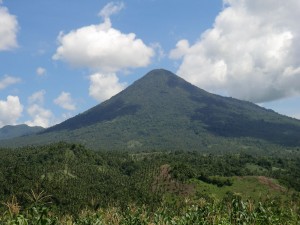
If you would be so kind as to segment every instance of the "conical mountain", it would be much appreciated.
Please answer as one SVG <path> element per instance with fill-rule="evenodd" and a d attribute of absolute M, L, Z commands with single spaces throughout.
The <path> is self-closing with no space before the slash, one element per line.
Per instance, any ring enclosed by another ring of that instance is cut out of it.
<path fill-rule="evenodd" d="M 200 150 L 210 148 L 231 148 L 252 147 L 260 143 L 288 146 L 300 146 L 300 121 L 276 113 L 248 102 L 212 94 L 196 87 L 167 70 L 159 69 L 150 72 L 123 91 L 106 101 L 94 107 L 87 111 L 48 129 L 38 135 L 16 139 L 13 142 L 18 145 L 31 144 L 42 144 L 62 140 L 70 142 L 78 142 L 95 149 L 137 149 L 174 150 L 178 149 L 187 150 Z"/>
<path fill-rule="evenodd" d="M 143 120 L 147 124 L 154 120 L 161 123 L 171 120 L 168 124 L 173 123 L 173 119 L 184 115 L 189 112 L 190 102 L 188 99 L 192 92 L 201 92 L 200 95 L 209 95 L 208 93 L 190 84 L 167 70 L 159 69 L 150 72 L 123 91 L 107 101 L 102 103 L 79 115 L 49 129 L 45 132 L 49 132 L 67 129 L 68 130 L 72 130 L 88 126 L 97 123 L 119 120 L 124 117 L 128 118 L 131 117 L 135 120 Z M 134 127 L 134 130 L 139 129 L 138 127 Z"/>

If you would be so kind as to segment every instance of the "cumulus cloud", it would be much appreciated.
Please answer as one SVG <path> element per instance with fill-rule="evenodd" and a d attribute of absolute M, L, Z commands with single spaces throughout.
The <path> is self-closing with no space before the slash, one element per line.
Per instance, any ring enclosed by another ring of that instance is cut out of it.
<path fill-rule="evenodd" d="M 62 92 L 54 101 L 54 103 L 58 105 L 64 109 L 69 110 L 76 110 L 76 106 L 74 100 L 72 98 L 70 93 L 66 92 Z"/>
<path fill-rule="evenodd" d="M 7 50 L 9 50 L 18 46 L 17 41 L 18 23 L 16 17 L 13 15 L 11 15 L 6 7 L 1 6 L 2 1 L 0 1 L 0 51 Z"/>
<path fill-rule="evenodd" d="M 25 122 L 25 123 L 30 126 L 37 126 L 48 127 L 54 123 L 54 117 L 53 113 L 49 110 L 43 107 L 44 99 L 44 95 L 47 93 L 43 90 L 42 90 L 32 94 L 28 99 L 29 105 L 27 109 L 27 113 L 31 118 L 32 119 Z"/>
<path fill-rule="evenodd" d="M 39 76 L 42 76 L 46 74 L 46 69 L 42 67 L 38 67 L 36 70 L 36 74 Z"/>
<path fill-rule="evenodd" d="M 155 49 L 151 45 L 147 46 L 142 40 L 136 37 L 136 34 L 132 33 L 124 33 L 112 27 L 111 21 L 109 17 L 113 14 L 117 13 L 124 8 L 124 3 L 109 3 L 100 11 L 99 15 L 103 18 L 103 22 L 99 24 L 82 27 L 71 31 L 67 34 L 61 33 L 58 38 L 59 45 L 53 57 L 54 60 L 60 60 L 65 61 L 76 67 L 85 67 L 90 69 L 94 74 L 90 75 L 90 81 L 91 85 L 89 91 L 91 96 L 100 101 L 104 100 L 124 88 L 124 84 L 118 83 L 119 81 L 117 74 L 121 71 L 125 71 L 129 69 L 148 66 L 151 62 L 152 57 L 155 55 Z M 96 93 L 97 90 L 101 93 Z"/>
<path fill-rule="evenodd" d="M 33 104 L 28 107 L 27 112 L 32 119 L 32 120 L 24 122 L 29 126 L 37 126 L 48 127 L 52 124 L 51 123 L 50 121 L 53 119 L 53 115 L 51 111 L 46 109 L 41 106 L 37 104 Z"/>
<path fill-rule="evenodd" d="M 224 92 L 231 96 L 256 102 L 263 102 L 282 98 L 300 93 L 300 54 L 298 50 L 300 46 L 300 28 L 297 21 L 299 20 L 300 2 L 297 0 L 288 0 L 284 2 L 277 0 L 268 1 L 252 0 L 223 0 L 225 6 L 222 12 L 218 15 L 212 28 L 203 33 L 198 41 L 191 46 L 187 40 L 182 40 L 178 42 L 176 48 L 170 52 L 169 57 L 173 59 L 178 59 L 182 57 L 182 62 L 177 72 L 181 76 L 197 86 L 211 91 Z"/>
<path fill-rule="evenodd" d="M 18 96 L 11 96 L 9 95 L 6 100 L 0 100 L 0 127 L 2 127 L 6 125 L 15 125 L 17 121 L 21 116 L 22 115 L 23 107 L 21 104 Z"/>
<path fill-rule="evenodd" d="M 122 10 L 125 6 L 123 2 L 111 2 L 109 3 L 105 6 L 104 7 L 99 13 L 98 15 L 104 18 L 109 18 L 111 15 L 116 14 Z"/>
<path fill-rule="evenodd" d="M 0 90 L 4 89 L 9 86 L 19 82 L 21 81 L 21 79 L 16 77 L 5 75 L 4 78 L 3 77 L 0 81 Z"/>
<path fill-rule="evenodd" d="M 154 52 L 152 48 L 145 45 L 141 39 L 137 39 L 135 33 L 124 34 L 117 30 L 111 27 L 111 23 L 109 19 L 106 19 L 102 24 L 83 27 L 66 34 L 60 34 L 59 41 L 60 45 L 52 59 L 63 60 L 75 66 L 86 67 L 104 72 L 116 72 L 128 68 L 143 67 L 149 65 L 151 58 L 154 54 Z"/>
<path fill-rule="evenodd" d="M 96 73 L 90 76 L 90 85 L 89 92 L 90 96 L 91 96 L 100 102 L 105 100 L 111 97 L 121 91 L 126 87 L 126 83 L 120 83 L 118 77 L 114 74 L 106 74 Z"/>

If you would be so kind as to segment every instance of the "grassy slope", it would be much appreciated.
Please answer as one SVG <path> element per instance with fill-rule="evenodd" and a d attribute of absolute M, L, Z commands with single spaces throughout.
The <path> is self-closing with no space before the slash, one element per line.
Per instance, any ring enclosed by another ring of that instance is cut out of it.
<path fill-rule="evenodd" d="M 236 176 L 232 177 L 223 177 L 229 179 L 234 183 L 230 186 L 219 187 L 215 185 L 206 183 L 202 181 L 198 180 L 192 180 L 191 183 L 195 184 L 196 192 L 203 194 L 206 194 L 210 196 L 218 199 L 222 199 L 230 193 L 240 194 L 244 200 L 251 199 L 258 201 L 259 200 L 265 200 L 266 198 L 270 198 L 279 197 L 285 199 L 291 199 L 291 195 L 288 193 L 287 189 L 282 186 L 278 185 L 278 181 L 277 180 L 261 176 L 260 177 L 256 176 L 245 176 L 243 177 Z"/>

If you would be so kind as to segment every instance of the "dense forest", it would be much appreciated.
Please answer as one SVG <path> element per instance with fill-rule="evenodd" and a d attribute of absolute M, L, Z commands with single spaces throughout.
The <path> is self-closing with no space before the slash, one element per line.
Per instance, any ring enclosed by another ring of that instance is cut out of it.
<path fill-rule="evenodd" d="M 300 152 L 296 150 L 281 151 L 277 154 L 249 154 L 245 152 L 221 154 L 211 154 L 192 151 L 157 151 L 131 152 L 117 151 L 113 152 L 101 151 L 92 151 L 79 144 L 70 144 L 60 143 L 37 147 L 26 147 L 18 149 L 0 149 L 0 156 L 0 224 L 68 224 L 69 220 L 74 224 L 203 224 L 263 224 L 295 224 L 299 220 L 300 186 Z M 19 223 L 15 221 L 24 221 Z"/>

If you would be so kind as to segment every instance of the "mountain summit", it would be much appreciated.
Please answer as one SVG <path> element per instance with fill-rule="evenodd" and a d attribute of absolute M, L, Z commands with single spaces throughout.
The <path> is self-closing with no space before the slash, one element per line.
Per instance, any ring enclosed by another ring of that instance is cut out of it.
<path fill-rule="evenodd" d="M 79 142 L 95 149 L 141 149 L 174 150 L 178 149 L 189 150 L 200 150 L 204 148 L 231 146 L 244 146 L 245 142 L 252 143 L 261 142 L 289 146 L 300 146 L 300 121 L 276 113 L 248 102 L 209 93 L 189 83 L 167 70 L 158 69 L 150 72 L 127 88 L 110 99 L 92 108 L 85 112 L 47 129 L 38 135 L 16 139 L 13 141 L 19 145 L 30 144 L 42 144 L 62 140 L 72 142 Z"/>
<path fill-rule="evenodd" d="M 173 116 L 183 113 L 185 106 L 190 104 L 186 99 L 191 92 L 202 92 L 201 95 L 206 95 L 207 93 L 188 83 L 174 74 L 166 70 L 158 69 L 150 72 L 123 91 L 118 94 L 107 101 L 104 102 L 79 115 L 53 127 L 49 128 L 46 132 L 49 132 L 61 130 L 72 130 L 88 126 L 97 123 L 112 121 L 126 117 L 136 120 L 143 120 L 143 124 L 149 123 L 154 120 L 161 123 L 167 120 L 174 120 Z M 140 129 L 135 126 L 134 130 Z"/>

